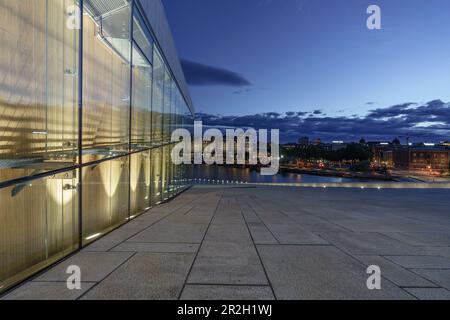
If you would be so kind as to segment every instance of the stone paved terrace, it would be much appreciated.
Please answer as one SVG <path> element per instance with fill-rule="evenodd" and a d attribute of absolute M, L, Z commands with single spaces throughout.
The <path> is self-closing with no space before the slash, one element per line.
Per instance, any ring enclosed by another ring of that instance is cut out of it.
<path fill-rule="evenodd" d="M 8 294 L 5 299 L 435 299 L 450 299 L 450 190 L 379 190 L 258 187 L 227 188 L 213 187 L 194 187 L 169 203 L 153 209 Z M 82 269 L 82 291 L 70 291 L 66 289 L 66 268 L 70 265 L 79 265 Z M 382 291 L 371 291 L 366 288 L 367 265 L 380 265 L 382 272 Z"/>

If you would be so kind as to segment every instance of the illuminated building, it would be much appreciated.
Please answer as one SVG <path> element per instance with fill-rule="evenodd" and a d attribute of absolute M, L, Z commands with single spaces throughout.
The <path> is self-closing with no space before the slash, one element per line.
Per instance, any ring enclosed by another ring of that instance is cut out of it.
<path fill-rule="evenodd" d="M 191 124 L 194 111 L 163 8 L 159 0 L 0 0 L 0 76 L 0 292 L 84 246 L 150 208 L 177 195 L 186 187 L 183 167 L 173 165 L 170 159 L 172 145 L 170 139 L 172 130 Z"/>

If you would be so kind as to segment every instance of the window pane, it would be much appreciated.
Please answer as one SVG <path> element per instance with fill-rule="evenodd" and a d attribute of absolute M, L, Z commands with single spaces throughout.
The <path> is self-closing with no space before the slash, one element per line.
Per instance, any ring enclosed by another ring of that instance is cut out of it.
<path fill-rule="evenodd" d="M 83 60 L 83 144 L 84 162 L 100 159 L 121 154 L 129 151 L 130 70 L 130 63 L 129 59 L 131 47 L 130 36 L 131 9 L 127 6 L 110 12 L 102 12 L 102 17 L 97 17 L 92 14 L 84 15 L 83 34 L 84 45 Z M 86 11 L 89 12 L 90 1 L 86 1 Z"/>
<path fill-rule="evenodd" d="M 163 199 L 164 201 L 169 199 L 170 195 L 169 194 L 169 190 L 170 170 L 170 163 L 171 163 L 170 159 L 170 155 L 169 153 L 170 149 L 167 145 L 162 148 L 163 157 L 162 164 L 163 162 L 161 178 L 162 182 L 162 191 Z"/>
<path fill-rule="evenodd" d="M 131 189 L 131 215 L 134 216 L 141 213 L 146 210 L 151 206 L 150 192 L 151 186 L 151 179 L 150 181 L 151 173 L 151 167 L 150 151 L 146 151 L 141 153 L 133 154 L 131 157 L 130 187 Z"/>
<path fill-rule="evenodd" d="M 162 165 L 162 152 L 161 148 L 151 150 L 151 182 L 152 180 L 151 187 L 151 202 L 152 206 L 161 203 L 162 199 L 161 185 Z"/>
<path fill-rule="evenodd" d="M 4 289 L 52 263 L 71 252 L 77 249 L 79 241 L 78 212 L 77 171 L 71 171 L 66 173 L 53 176 L 44 179 L 36 180 L 6 188 L 0 189 L 0 289 Z"/>
<path fill-rule="evenodd" d="M 152 38 L 140 13 L 136 9 L 135 13 L 133 31 L 133 38 L 137 45 L 140 49 L 146 58 L 152 63 L 153 57 L 153 42 Z"/>
<path fill-rule="evenodd" d="M 78 32 L 75 28 L 69 29 L 66 24 L 66 11 L 76 15 L 76 0 L 36 0 L 30 1 L 0 0 L 0 69 L 4 72 L 0 80 L 0 182 L 75 165 L 77 158 L 78 120 L 77 116 L 78 88 Z"/>
<path fill-rule="evenodd" d="M 164 107 L 163 118 L 164 116 L 163 123 L 163 143 L 169 143 L 170 141 L 170 118 L 171 114 L 172 84 L 172 80 L 170 74 L 167 69 L 165 69 L 164 84 Z"/>
<path fill-rule="evenodd" d="M 83 168 L 83 202 L 83 242 L 86 244 L 95 240 L 103 234 L 128 221 L 129 215 L 129 171 L 128 156 L 117 159 L 111 160 Z"/>
<path fill-rule="evenodd" d="M 152 95 L 152 67 L 138 49 L 133 50 L 133 59 L 132 104 L 132 144 L 131 146 L 132 150 L 140 150 L 151 147 L 151 117 Z"/>
<path fill-rule="evenodd" d="M 161 57 L 156 48 L 155 47 L 154 54 L 153 84 L 153 94 L 152 117 L 152 146 L 160 146 L 162 143 L 162 127 L 163 123 L 164 101 L 164 88 L 165 70 L 163 61 Z"/>

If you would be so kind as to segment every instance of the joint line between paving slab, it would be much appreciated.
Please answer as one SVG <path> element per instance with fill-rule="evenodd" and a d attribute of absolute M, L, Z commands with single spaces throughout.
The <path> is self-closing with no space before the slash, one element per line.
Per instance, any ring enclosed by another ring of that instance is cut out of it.
<path fill-rule="evenodd" d="M 219 283 L 189 283 L 186 285 L 191 286 L 216 286 L 235 287 L 270 287 L 270 285 L 266 284 L 237 284 Z"/>
<path fill-rule="evenodd" d="M 138 243 L 147 244 L 157 244 L 170 245 L 174 244 L 189 245 L 199 245 L 202 243 L 186 242 L 160 242 L 142 241 L 127 241 L 127 243 L 134 244 L 140 244 Z"/>
<path fill-rule="evenodd" d="M 171 212 L 168 213 L 168 214 L 154 222 L 150 225 L 142 230 L 138 231 L 115 246 L 106 251 L 107 252 L 113 252 L 113 250 L 139 234 L 146 231 L 157 224 L 172 216 L 185 205 L 189 205 L 198 200 L 199 200 L 200 196 L 197 196 L 197 197 L 190 201 L 186 204 L 183 204 L 179 206 Z M 145 213 L 150 215 L 150 212 Z"/>
<path fill-rule="evenodd" d="M 250 236 L 254 247 L 261 265 L 263 269 L 264 273 L 269 284 L 269 286 L 271 290 L 275 300 L 278 300 L 271 282 L 266 269 L 263 262 L 260 254 L 256 244 L 255 243 L 253 236 L 251 232 L 244 214 L 242 210 L 241 209 L 241 214 L 244 221 L 244 223 Z"/>
<path fill-rule="evenodd" d="M 332 225 L 342 229 L 348 232 L 350 232 L 354 233 L 354 231 L 343 226 L 342 226 L 339 224 L 329 220 L 323 217 L 318 217 L 308 212 L 306 215 L 316 218 L 323 221 L 323 222 L 328 223 Z M 281 213 L 287 217 L 291 219 L 298 224 L 301 225 L 301 223 L 296 220 L 283 210 L 280 210 Z M 315 233 L 312 231 L 311 231 L 311 232 Z"/>
<path fill-rule="evenodd" d="M 117 270 L 128 262 L 134 257 L 135 257 L 137 253 L 133 253 L 133 254 L 115 268 L 102 279 L 90 288 L 84 293 L 74 300 L 79 300 L 105 280 L 112 274 Z"/>
<path fill-rule="evenodd" d="M 312 214 L 310 214 L 308 213 L 309 216 L 314 216 L 312 217 L 318 218 L 328 223 L 344 230 L 351 233 L 355 233 L 355 231 L 344 226 L 336 222 L 332 221 L 331 222 L 328 218 L 322 217 L 318 217 Z"/>
<path fill-rule="evenodd" d="M 258 246 L 272 246 L 276 245 L 282 247 L 290 246 L 291 247 L 331 247 L 335 245 L 330 244 L 292 244 L 286 243 L 280 244 L 262 243 L 254 243 Z M 321 239 L 323 239 L 322 237 Z"/>
<path fill-rule="evenodd" d="M 431 270 L 435 271 L 448 270 L 450 269 L 432 269 L 426 268 L 422 269 L 416 268 L 410 268 L 412 269 L 407 268 L 388 258 L 390 256 L 380 256 L 387 259 L 386 260 L 401 268 L 406 270 L 429 282 L 437 286 L 437 288 L 443 288 L 441 285 L 434 281 L 430 279 L 429 278 L 419 274 L 413 270 Z"/>
<path fill-rule="evenodd" d="M 219 208 L 224 194 L 224 190 L 222 189 L 220 196 L 220 198 L 218 199 L 216 207 L 210 220 L 207 228 L 204 234 L 200 245 L 195 255 L 184 282 L 182 289 L 181 289 L 177 300 L 181 300 L 181 297 L 186 287 L 187 283 L 187 282 L 192 271 L 201 249 L 204 241 L 210 228 Z"/>
<path fill-rule="evenodd" d="M 255 215 L 269 232 L 277 242 L 279 246 L 281 244 L 279 240 L 274 234 L 272 231 L 263 220 L 259 215 L 255 209 L 253 207 L 250 202 L 246 202 L 246 203 L 249 207 L 254 213 Z"/>
<path fill-rule="evenodd" d="M 366 263 L 365 263 L 360 260 L 355 256 L 345 250 L 334 244 L 331 245 L 343 253 L 359 264 L 367 268 L 367 267 Z M 382 279 L 390 283 L 394 286 L 398 288 L 403 291 L 404 291 L 404 293 L 417 299 L 417 297 L 416 297 L 403 288 L 395 284 L 395 283 L 384 276 L 382 274 Z M 317 234 L 318 236 L 326 241 L 328 241 L 327 240 L 323 238 L 320 234 Z"/>

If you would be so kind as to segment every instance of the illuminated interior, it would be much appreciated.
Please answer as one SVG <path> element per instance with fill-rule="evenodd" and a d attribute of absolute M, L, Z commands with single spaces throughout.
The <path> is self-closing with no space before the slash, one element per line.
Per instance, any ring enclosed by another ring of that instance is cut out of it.
<path fill-rule="evenodd" d="M 42 269 L 158 204 L 175 196 L 187 187 L 183 179 L 186 168 L 173 165 L 170 159 L 172 130 L 192 123 L 192 114 L 137 2 L 126 0 L 83 0 L 84 7 L 80 9 L 78 0 L 0 0 L 0 42 L 2 57 L 0 61 L 0 204 L 0 292 Z M 84 14 L 81 28 L 69 28 L 67 21 L 77 15 L 75 8 Z"/>

